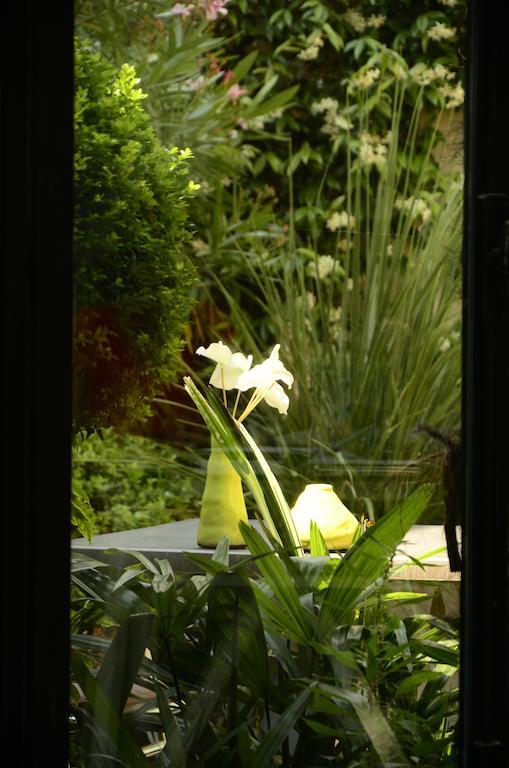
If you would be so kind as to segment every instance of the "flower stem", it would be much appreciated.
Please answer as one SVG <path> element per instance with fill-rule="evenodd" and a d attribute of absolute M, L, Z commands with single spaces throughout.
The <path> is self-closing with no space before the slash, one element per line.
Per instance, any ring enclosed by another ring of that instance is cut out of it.
<path fill-rule="evenodd" d="M 234 419 L 235 417 L 235 416 L 241 393 L 238 389 L 233 411 L 232 415 L 233 417 Z"/>
<path fill-rule="evenodd" d="M 224 370 L 221 366 L 221 376 L 223 395 L 223 401 L 226 408 L 227 408 L 227 399 L 226 392 L 224 384 Z"/>

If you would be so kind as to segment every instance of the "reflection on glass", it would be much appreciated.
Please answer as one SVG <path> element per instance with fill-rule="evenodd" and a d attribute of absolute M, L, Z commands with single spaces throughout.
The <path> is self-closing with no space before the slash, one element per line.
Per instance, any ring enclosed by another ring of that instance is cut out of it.
<path fill-rule="evenodd" d="M 461 360 L 462 119 L 464 3 L 439 1 L 424 8 L 350 5 L 342 9 L 318 2 L 275 8 L 265 2 L 249 8 L 242 0 L 199 0 L 193 3 L 121 3 L 92 0 L 76 6 L 75 185 L 75 266 L 71 766 L 260 765 L 305 766 L 456 765 L 460 487 L 459 483 Z"/>

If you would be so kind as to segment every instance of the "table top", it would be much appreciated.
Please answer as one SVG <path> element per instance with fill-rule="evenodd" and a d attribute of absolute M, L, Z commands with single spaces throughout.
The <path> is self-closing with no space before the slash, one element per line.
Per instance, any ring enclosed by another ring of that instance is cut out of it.
<path fill-rule="evenodd" d="M 199 568 L 186 557 L 186 553 L 201 554 L 210 558 L 214 550 L 197 546 L 198 517 L 180 521 L 142 528 L 94 536 L 91 542 L 84 538 L 73 539 L 71 543 L 72 551 L 87 555 L 93 558 L 123 567 L 132 563 L 135 559 L 131 553 L 139 552 L 152 559 L 169 559 L 175 571 L 198 573 Z M 398 569 L 391 577 L 404 580 L 460 581 L 460 573 L 450 572 L 443 525 L 417 525 L 412 527 L 396 552 L 393 563 Z M 247 548 L 230 549 L 230 565 L 251 556 Z M 256 520 L 250 520 L 251 524 L 260 531 L 260 526 Z M 414 558 L 422 562 L 422 567 L 414 563 Z M 460 529 L 458 528 L 458 540 L 460 537 Z"/>

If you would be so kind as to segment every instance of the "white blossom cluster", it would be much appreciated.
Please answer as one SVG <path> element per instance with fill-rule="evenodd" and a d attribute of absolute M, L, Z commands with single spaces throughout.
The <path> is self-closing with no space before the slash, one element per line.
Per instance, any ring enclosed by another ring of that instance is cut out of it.
<path fill-rule="evenodd" d="M 311 114 L 324 114 L 324 123 L 321 128 L 321 132 L 329 136 L 333 139 L 345 131 L 350 130 L 353 126 L 350 120 L 340 113 L 339 108 L 339 104 L 334 98 L 326 97 L 312 104 L 311 109 Z"/>
<path fill-rule="evenodd" d="M 363 132 L 360 137 L 358 156 L 361 164 L 365 166 L 374 165 L 380 169 L 386 163 L 388 151 L 388 146 L 391 140 L 391 133 L 390 131 L 383 137 Z"/>
<path fill-rule="evenodd" d="M 360 33 L 364 31 L 367 25 L 367 21 L 363 15 L 358 11 L 354 9 L 348 9 L 343 18 L 355 31 Z"/>
<path fill-rule="evenodd" d="M 367 70 L 361 74 L 357 74 L 353 77 L 351 82 L 352 86 L 357 88 L 366 89 L 370 87 L 378 80 L 380 76 L 380 72 L 379 68 L 373 68 Z"/>
<path fill-rule="evenodd" d="M 353 230 L 355 227 L 355 217 L 345 211 L 340 212 L 334 212 L 331 216 L 326 223 L 327 228 L 333 233 L 339 229 L 348 229 Z"/>
<path fill-rule="evenodd" d="M 465 95 L 463 87 L 460 82 L 454 85 L 446 84 L 438 88 L 439 91 L 445 99 L 445 109 L 455 109 L 459 107 L 463 104 Z"/>
<path fill-rule="evenodd" d="M 323 38 L 319 32 L 310 41 L 308 47 L 301 51 L 297 56 L 297 58 L 304 61 L 308 61 L 317 59 L 321 48 L 324 44 Z"/>
<path fill-rule="evenodd" d="M 398 198 L 395 202 L 394 207 L 398 210 L 408 211 L 410 213 L 412 221 L 419 226 L 427 223 L 431 219 L 432 213 L 431 209 L 424 199 L 412 197 L 405 199 Z"/>
<path fill-rule="evenodd" d="M 426 86 L 438 80 L 446 82 L 451 80 L 455 77 L 454 73 L 441 64 L 436 64 L 432 67 L 428 67 L 422 62 L 420 62 L 410 69 L 410 74 L 415 83 L 421 86 Z"/>
<path fill-rule="evenodd" d="M 320 255 L 316 261 L 310 261 L 307 266 L 307 271 L 308 275 L 318 280 L 322 280 L 331 274 L 339 270 L 339 263 L 330 255 Z"/>
<path fill-rule="evenodd" d="M 432 27 L 428 28 L 426 34 L 428 38 L 434 41 L 447 40 L 452 39 L 456 34 L 456 28 L 447 26 L 447 25 L 441 22 L 436 22 Z"/>
<path fill-rule="evenodd" d="M 376 29 L 382 26 L 386 21 L 386 16 L 379 14 L 373 14 L 366 18 L 357 9 L 349 9 L 343 16 L 344 20 L 357 32 L 360 33 L 364 32 L 367 28 L 372 28 Z"/>

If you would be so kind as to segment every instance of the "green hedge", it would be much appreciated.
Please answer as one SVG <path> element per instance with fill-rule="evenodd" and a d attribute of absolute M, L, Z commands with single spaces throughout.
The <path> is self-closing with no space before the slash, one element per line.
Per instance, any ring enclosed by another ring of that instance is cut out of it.
<path fill-rule="evenodd" d="M 162 382 L 170 381 L 174 374 L 185 326 L 192 303 L 192 288 L 196 281 L 195 270 L 183 252 L 190 235 L 186 204 L 196 186 L 189 178 L 188 163 L 191 150 L 162 146 L 142 105 L 145 96 L 138 87 L 135 70 L 125 63 L 118 71 L 85 43 L 75 40 L 75 126 L 74 191 L 75 199 L 74 258 L 75 318 L 74 351 L 74 430 L 88 432 L 146 417 L 149 412 L 149 402 Z"/>

